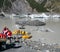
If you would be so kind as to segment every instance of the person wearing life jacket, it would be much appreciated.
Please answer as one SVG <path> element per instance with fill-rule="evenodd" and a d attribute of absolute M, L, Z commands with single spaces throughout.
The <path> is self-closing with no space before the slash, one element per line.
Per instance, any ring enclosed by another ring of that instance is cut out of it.
<path fill-rule="evenodd" d="M 7 26 L 6 28 L 5 26 L 2 32 L 3 34 L 7 34 L 8 30 Z"/>
<path fill-rule="evenodd" d="M 2 32 L 4 36 L 5 33 L 7 40 L 9 40 L 11 44 L 11 40 L 12 32 L 6 27 L 5 26 Z"/>
<path fill-rule="evenodd" d="M 2 32 L 2 33 L 6 35 L 7 38 L 10 38 L 12 36 L 12 32 L 6 27 L 5 26 Z"/>

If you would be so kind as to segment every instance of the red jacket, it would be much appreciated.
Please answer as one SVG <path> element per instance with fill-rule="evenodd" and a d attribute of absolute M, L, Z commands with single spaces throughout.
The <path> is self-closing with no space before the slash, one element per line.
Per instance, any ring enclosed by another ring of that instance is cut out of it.
<path fill-rule="evenodd" d="M 12 32 L 10 31 L 8 31 L 7 34 L 8 37 L 11 37 L 12 36 Z"/>
<path fill-rule="evenodd" d="M 7 37 L 11 37 L 12 36 L 12 32 L 7 28 L 5 27 L 2 32 L 3 32 L 3 35 L 4 33 Z"/>
<path fill-rule="evenodd" d="M 6 38 L 6 35 L 2 33 L 0 33 L 0 38 Z"/>

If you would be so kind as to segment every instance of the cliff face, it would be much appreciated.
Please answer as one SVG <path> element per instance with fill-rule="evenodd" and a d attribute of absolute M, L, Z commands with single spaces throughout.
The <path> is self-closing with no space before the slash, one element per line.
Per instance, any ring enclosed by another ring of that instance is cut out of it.
<path fill-rule="evenodd" d="M 21 14 L 24 13 L 22 14 L 26 13 L 24 14 L 31 13 L 32 12 L 32 8 L 28 5 L 30 4 L 25 0 L 3 0 L 0 2 L 1 4 L 0 3 L 1 8 L 0 6 L 0 11 L 1 11 L 12 13 Z M 6 1 L 7 1 L 7 2 L 6 3 Z M 8 4 L 8 2 L 9 2 L 9 3 Z"/>
<path fill-rule="evenodd" d="M 19 12 L 20 14 L 25 13 L 26 14 L 32 12 L 31 8 L 27 2 L 26 0 L 16 0 L 16 1 L 12 3 L 12 6 L 11 11 L 18 14 Z"/>
<path fill-rule="evenodd" d="M 32 2 L 31 2 L 32 0 L 1 0 L 0 3 L 0 11 L 2 11 L 10 13 L 22 14 L 25 13 L 23 14 L 33 13 L 37 13 L 41 11 L 41 12 L 45 12 L 43 11 L 48 12 L 46 11 L 53 12 L 59 12 L 60 14 L 60 0 L 35 0 Z M 30 3 L 34 3 L 32 5 Z M 29 1 L 29 2 L 28 3 L 28 1 Z M 31 8 L 31 6 L 32 6 L 32 7 Z"/>
<path fill-rule="evenodd" d="M 52 12 L 60 13 L 60 0 L 34 0 L 37 2 L 43 5 L 47 10 L 47 11 Z"/>
<path fill-rule="evenodd" d="M 48 11 L 53 12 L 60 13 L 60 1 L 58 0 L 47 0 L 47 1 L 44 7 L 46 7 Z"/>

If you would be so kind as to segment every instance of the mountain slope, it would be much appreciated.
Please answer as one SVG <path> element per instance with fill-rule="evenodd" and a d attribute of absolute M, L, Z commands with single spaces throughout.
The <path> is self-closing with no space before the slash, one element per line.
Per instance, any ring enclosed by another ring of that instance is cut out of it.
<path fill-rule="evenodd" d="M 60 14 L 60 0 L 0 0 L 0 11 L 2 11 L 10 13 L 22 14 L 25 13 L 23 14 L 34 13 L 45 12 L 49 11 L 47 12 L 57 12 L 58 13 L 59 12 Z"/>

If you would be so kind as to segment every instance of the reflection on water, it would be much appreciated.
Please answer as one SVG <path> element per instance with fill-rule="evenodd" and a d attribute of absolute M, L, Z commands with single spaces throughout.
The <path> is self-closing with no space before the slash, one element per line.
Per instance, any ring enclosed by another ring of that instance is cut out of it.
<path fill-rule="evenodd" d="M 59 22 L 60 20 L 60 18 L 57 17 L 53 18 L 51 16 L 51 21 L 55 22 Z"/>

